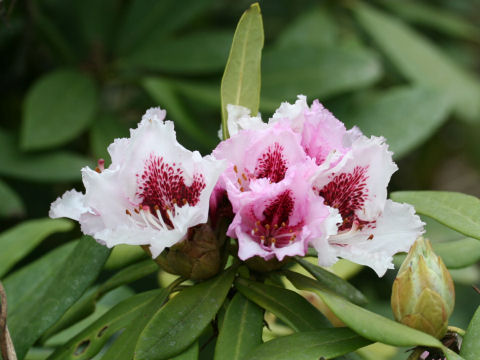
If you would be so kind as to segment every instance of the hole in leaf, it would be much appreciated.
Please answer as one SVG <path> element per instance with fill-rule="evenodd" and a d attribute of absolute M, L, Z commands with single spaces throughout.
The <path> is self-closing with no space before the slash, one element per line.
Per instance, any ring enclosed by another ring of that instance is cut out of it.
<path fill-rule="evenodd" d="M 107 325 L 105 326 L 98 332 L 97 337 L 100 338 L 108 328 L 109 326 Z"/>
<path fill-rule="evenodd" d="M 82 341 L 77 347 L 74 353 L 75 357 L 76 356 L 83 354 L 87 349 L 90 344 L 90 340 L 87 339 L 87 340 Z"/>

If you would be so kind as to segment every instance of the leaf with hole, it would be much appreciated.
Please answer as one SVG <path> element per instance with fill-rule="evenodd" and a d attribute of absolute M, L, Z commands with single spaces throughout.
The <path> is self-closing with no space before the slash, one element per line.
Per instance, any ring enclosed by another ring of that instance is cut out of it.
<path fill-rule="evenodd" d="M 261 56 L 264 40 L 263 22 L 259 4 L 254 2 L 250 7 L 241 17 L 237 26 L 221 83 L 221 97 L 222 119 L 223 139 L 229 138 L 227 124 L 227 108 L 227 104 L 240 105 L 250 109 L 253 116 L 257 114 L 260 100 L 261 76 Z"/>
<path fill-rule="evenodd" d="M 179 354 L 193 343 L 212 320 L 225 299 L 233 281 L 235 269 L 231 268 L 214 278 L 183 290 L 172 299 L 152 317 L 150 321 L 142 332 L 136 346 L 135 355 L 135 360 L 148 360 L 168 358 Z"/>
<path fill-rule="evenodd" d="M 242 278 L 238 278 L 235 283 L 235 287 L 246 297 L 261 307 L 272 313 L 294 330 L 298 332 L 316 330 L 331 326 L 322 313 L 304 298 L 295 292 L 279 287 L 267 285 Z"/>
<path fill-rule="evenodd" d="M 408 203 L 414 206 L 417 213 L 427 216 L 452 229 L 469 237 L 475 238 L 480 240 L 480 199 L 473 196 L 457 192 L 435 191 L 400 191 L 391 193 L 390 198 L 395 201 Z"/>
<path fill-rule="evenodd" d="M 254 303 L 249 300 L 240 293 L 237 293 L 230 303 L 225 314 L 216 344 L 214 360 L 221 360 L 225 359 L 236 360 L 240 360 L 244 359 L 246 354 L 250 352 L 253 348 L 262 343 L 262 335 L 264 314 L 262 309 Z"/>

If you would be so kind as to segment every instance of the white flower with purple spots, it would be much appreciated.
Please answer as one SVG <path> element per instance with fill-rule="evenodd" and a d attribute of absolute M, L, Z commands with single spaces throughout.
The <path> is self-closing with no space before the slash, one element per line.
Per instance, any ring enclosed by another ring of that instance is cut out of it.
<path fill-rule="evenodd" d="M 158 256 L 163 250 L 183 240 L 189 228 L 207 221 L 210 195 L 220 175 L 225 168 L 224 161 L 215 159 L 211 156 L 202 157 L 197 151 L 192 152 L 177 143 L 172 121 L 164 121 L 166 113 L 158 107 L 147 111 L 136 129 L 132 130 L 130 138 L 117 139 L 108 148 L 112 161 L 110 167 L 103 169 L 103 162 L 95 171 L 87 167 L 82 170 L 82 178 L 86 189 L 85 194 L 71 190 L 51 204 L 50 217 L 68 217 L 80 222 L 82 231 L 109 247 L 121 244 L 148 245 L 154 258 Z"/>

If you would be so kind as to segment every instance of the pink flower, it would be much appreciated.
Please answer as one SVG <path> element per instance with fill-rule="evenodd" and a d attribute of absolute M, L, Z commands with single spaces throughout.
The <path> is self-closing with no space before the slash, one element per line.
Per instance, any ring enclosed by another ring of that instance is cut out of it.
<path fill-rule="evenodd" d="M 238 239 L 239 244 L 239 258 L 245 260 L 254 256 L 262 256 L 266 261 L 275 257 L 281 261 L 286 256 L 305 255 L 309 241 L 315 238 L 325 238 L 329 235 L 328 220 L 331 214 L 328 207 L 318 201 L 309 182 L 311 168 L 307 166 L 300 166 L 290 168 L 285 178 L 278 182 L 272 182 L 267 178 L 253 179 L 250 184 L 250 189 L 240 201 L 236 215 L 226 234 Z"/>
<path fill-rule="evenodd" d="M 333 168 L 320 167 L 314 179 L 314 189 L 324 203 L 329 206 L 338 210 L 342 218 L 342 222 L 338 226 L 338 234 L 329 237 L 327 247 L 322 243 L 312 241 L 313 246 L 318 250 L 320 264 L 326 266 L 331 265 L 340 257 L 371 267 L 381 277 L 389 268 L 393 268 L 392 257 L 395 253 L 407 251 L 413 243 L 423 232 L 423 224 L 410 205 L 397 203 L 387 200 L 387 186 L 393 173 L 398 169 L 392 159 L 392 154 L 382 138 L 375 137 L 369 138 L 359 134 L 357 130 L 351 138 L 351 147 Z"/>
<path fill-rule="evenodd" d="M 298 165 L 308 160 L 308 158 L 300 144 L 300 137 L 285 124 L 276 124 L 264 129 L 258 130 L 244 130 L 239 132 L 226 141 L 221 142 L 213 152 L 214 158 L 227 160 L 229 165 L 227 169 L 222 175 L 219 183 L 225 187 L 234 212 L 238 211 L 240 199 L 250 190 L 250 183 L 257 179 L 267 179 L 269 183 L 277 183 L 283 180 L 289 168 L 294 165 Z"/>
<path fill-rule="evenodd" d="M 86 189 L 85 194 L 71 190 L 51 204 L 50 217 L 68 217 L 79 221 L 83 232 L 94 237 L 97 241 L 111 247 L 118 244 L 149 245 L 154 258 L 158 256 L 163 250 L 183 240 L 189 228 L 207 221 L 210 196 L 220 174 L 225 168 L 224 162 L 209 156 L 202 157 L 197 151 L 192 152 L 177 143 L 172 121 L 164 121 L 166 113 L 158 108 L 147 110 L 136 130 L 131 130 L 130 138 L 117 139 L 108 148 L 112 161 L 109 168 L 103 170 L 103 162 L 96 171 L 87 167 L 82 170 L 82 178 Z"/>

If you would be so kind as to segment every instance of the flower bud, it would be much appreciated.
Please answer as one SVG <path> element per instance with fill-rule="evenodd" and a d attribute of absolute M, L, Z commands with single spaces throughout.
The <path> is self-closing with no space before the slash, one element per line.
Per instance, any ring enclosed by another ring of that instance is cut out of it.
<path fill-rule="evenodd" d="M 447 331 L 448 321 L 454 307 L 455 294 L 452 279 L 441 258 L 434 253 L 429 241 L 419 237 L 411 248 L 398 273 L 393 285 L 391 303 L 394 315 L 396 320 L 408 326 L 430 334 L 437 338 L 442 338 Z"/>
<path fill-rule="evenodd" d="M 217 274 L 222 268 L 225 263 L 224 245 L 225 241 L 225 235 L 217 234 L 208 223 L 199 225 L 189 229 L 185 239 L 170 248 L 163 251 L 155 260 L 162 268 L 171 273 L 176 274 L 188 279 L 197 280 L 203 280 L 211 277 Z"/>

